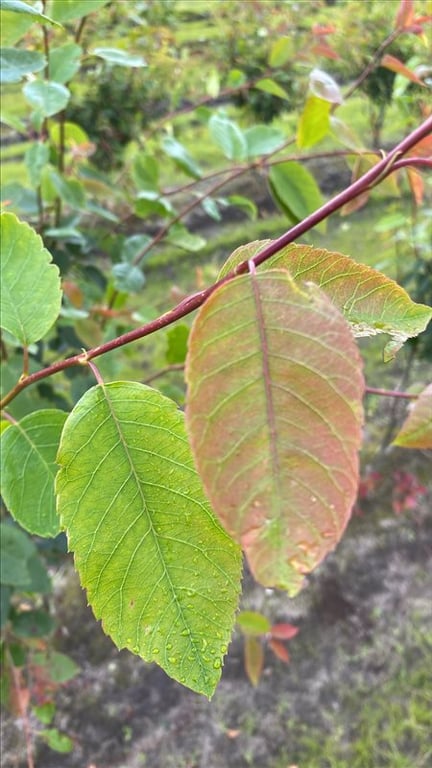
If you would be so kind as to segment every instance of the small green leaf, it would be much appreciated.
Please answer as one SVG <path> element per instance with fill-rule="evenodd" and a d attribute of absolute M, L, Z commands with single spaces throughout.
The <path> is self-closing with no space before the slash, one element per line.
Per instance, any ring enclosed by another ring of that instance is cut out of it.
<path fill-rule="evenodd" d="M 145 283 L 145 277 L 141 269 L 137 266 L 123 262 L 114 265 L 112 271 L 115 288 L 119 291 L 127 293 L 137 293 L 142 289 Z"/>
<path fill-rule="evenodd" d="M 32 17 L 32 20 L 37 21 L 43 24 L 50 24 L 58 27 L 62 26 L 53 19 L 47 16 L 21 0 L 1 0 L 1 4 L 0 7 L 2 11 L 10 11 L 19 14 Z"/>
<path fill-rule="evenodd" d="M 201 205 L 203 209 L 213 220 L 217 221 L 221 221 L 222 217 L 219 208 L 218 202 L 212 198 L 208 197 L 202 200 Z"/>
<path fill-rule="evenodd" d="M 26 585 L 25 591 L 43 594 L 48 594 L 52 592 L 52 585 L 50 577 L 45 566 L 36 552 L 26 563 L 29 575 L 29 581 Z"/>
<path fill-rule="evenodd" d="M 132 235 L 123 242 L 121 249 L 121 258 L 123 262 L 131 264 L 151 241 L 151 238 L 147 235 L 139 235 Z"/>
<path fill-rule="evenodd" d="M 38 731 L 38 736 L 40 736 L 52 750 L 61 753 L 68 753 L 72 751 L 74 744 L 70 737 L 60 732 L 57 729 L 53 728 L 51 729 L 46 729 Z"/>
<path fill-rule="evenodd" d="M 59 272 L 58 267 L 50 263 L 52 259 L 51 255 L 43 246 L 42 240 L 31 227 L 17 219 L 14 214 L 4 213 L 1 217 L 1 279 L 2 327 L 14 335 L 23 345 L 27 346 L 41 339 L 54 323 L 59 314 L 61 299 Z"/>
<path fill-rule="evenodd" d="M 168 242 L 188 252 L 196 252 L 202 249 L 206 244 L 206 240 L 199 235 L 194 234 L 188 231 L 184 225 L 180 223 L 175 223 L 170 229 L 165 239 Z"/>
<path fill-rule="evenodd" d="M 269 173 L 269 182 L 271 191 L 276 201 L 284 212 L 295 221 L 301 221 L 323 204 L 322 196 L 316 181 L 309 171 L 298 162 L 292 161 L 273 166 Z"/>
<path fill-rule="evenodd" d="M 23 89 L 23 93 L 30 105 L 36 109 L 38 113 L 44 117 L 48 117 L 58 113 L 65 108 L 71 95 L 69 90 L 63 85 L 59 83 L 39 80 L 35 80 L 26 83 Z"/>
<path fill-rule="evenodd" d="M 18 83 L 25 75 L 42 70 L 46 63 L 45 57 L 41 53 L 14 48 L 1 48 L 0 53 L 0 82 L 5 83 Z"/>
<path fill-rule="evenodd" d="M 258 213 L 257 207 L 253 201 L 241 195 L 231 195 L 226 199 L 230 204 L 240 208 L 244 210 L 251 220 L 256 220 Z"/>
<path fill-rule="evenodd" d="M 51 723 L 55 714 L 56 708 L 54 702 L 49 701 L 42 704 L 38 706 L 35 706 L 31 709 L 40 722 L 46 725 Z"/>
<path fill-rule="evenodd" d="M 21 526 L 30 532 L 42 536 L 55 536 L 60 530 L 59 520 L 55 509 L 54 480 L 57 469 L 55 459 L 66 415 L 63 411 L 48 409 L 37 411 L 24 417 L 21 421 L 9 428 L 1 437 L 2 494 L 8 509 Z"/>
<path fill-rule="evenodd" d="M 136 215 L 145 218 L 154 215 L 165 217 L 175 214 L 175 210 L 168 198 L 161 197 L 158 192 L 142 190 L 138 193 L 135 204 L 135 211 Z"/>
<path fill-rule="evenodd" d="M 283 145 L 286 141 L 285 135 L 279 130 L 266 125 L 256 125 L 244 131 L 247 144 L 247 154 L 249 158 L 271 153 Z"/>
<path fill-rule="evenodd" d="M 150 191 L 154 193 L 158 193 L 159 166 L 157 161 L 153 156 L 143 153 L 139 153 L 134 159 L 132 170 L 132 176 L 137 189 L 145 191 Z"/>
<path fill-rule="evenodd" d="M 270 621 L 263 615 L 259 613 L 251 611 L 241 611 L 237 618 L 237 623 L 244 634 L 257 636 L 264 635 L 270 631 L 271 627 Z"/>
<path fill-rule="evenodd" d="M 30 576 L 28 568 L 28 562 L 32 556 L 36 555 L 36 548 L 34 544 L 28 536 L 16 526 L 5 523 L 0 523 L 0 549 L 1 553 L 0 564 L 1 574 L 0 583 L 6 585 L 22 588 L 25 588 L 30 583 Z"/>
<path fill-rule="evenodd" d="M 174 160 L 180 169 L 189 176 L 196 179 L 200 178 L 202 176 L 202 172 L 198 165 L 183 145 L 171 136 L 164 136 L 162 143 L 162 149 L 168 156 Z"/>
<path fill-rule="evenodd" d="M 215 113 L 209 120 L 209 129 L 211 137 L 220 148 L 226 157 L 231 160 L 235 160 L 239 161 L 245 159 L 247 152 L 247 144 L 246 137 L 237 124 L 226 117 Z"/>
<path fill-rule="evenodd" d="M 80 68 L 81 62 L 82 48 L 75 43 L 67 43 L 62 46 L 50 49 L 49 56 L 49 72 L 51 81 L 64 84 L 73 78 Z"/>
<path fill-rule="evenodd" d="M 58 268 L 51 261 L 51 255 L 44 247 L 41 239 L 34 230 L 11 213 L 2 213 L 1 218 L 1 279 L 2 327 L 14 335 L 25 347 L 42 338 L 52 326 L 59 314 L 61 301 L 60 281 Z M 39 310 L 35 314 L 35 306 Z"/>
<path fill-rule="evenodd" d="M 108 62 L 115 65 L 134 68 L 146 67 L 147 63 L 142 56 L 130 53 L 127 51 L 120 49 L 112 48 L 98 47 L 88 52 L 99 57 Z"/>
<path fill-rule="evenodd" d="M 265 586 L 285 588 L 292 597 L 301 589 L 304 574 L 312 571 L 340 539 L 357 495 L 358 453 L 362 436 L 362 401 L 364 390 L 360 356 L 348 324 L 322 291 L 314 286 L 297 287 L 285 270 L 271 270 L 240 276 L 218 287 L 202 306 L 192 326 L 186 369 L 188 387 L 186 420 L 196 464 L 212 507 L 231 535 L 241 544 L 255 578 Z"/>
<path fill-rule="evenodd" d="M 167 332 L 167 338 L 168 344 L 166 354 L 166 359 L 168 364 L 177 364 L 185 362 L 187 351 L 187 345 L 189 334 L 189 327 L 184 324 L 177 324 Z"/>
<path fill-rule="evenodd" d="M 428 449 L 432 449 L 432 383 L 420 393 L 418 399 L 411 405 L 409 413 L 400 430 L 391 444 L 394 445 L 407 448 Z"/>
<path fill-rule="evenodd" d="M 264 663 L 264 652 L 262 644 L 258 638 L 253 636 L 245 636 L 245 667 L 248 678 L 255 688 L 258 684 L 261 676 Z"/>
<path fill-rule="evenodd" d="M 25 638 L 36 638 L 45 637 L 51 633 L 55 626 L 54 621 L 46 611 L 42 610 L 31 610 L 22 612 L 14 616 L 12 622 L 14 634 L 18 637 Z"/>
<path fill-rule="evenodd" d="M 41 175 L 42 171 L 49 161 L 49 148 L 48 144 L 41 142 L 35 142 L 26 150 L 25 157 L 25 161 L 31 184 L 34 189 L 36 189 L 40 186 L 41 180 Z"/>
<path fill-rule="evenodd" d="M 46 667 L 47 674 L 52 682 L 58 685 L 67 682 L 77 676 L 80 670 L 77 664 L 68 656 L 62 653 L 50 650 L 48 653 L 40 652 L 33 653 L 32 662 L 35 666 Z"/>
<path fill-rule="evenodd" d="M 126 647 L 146 660 L 156 662 L 174 679 L 198 692 L 211 696 L 220 677 L 222 662 L 231 635 L 240 586 L 241 557 L 238 548 L 217 522 L 205 498 L 187 441 L 183 416 L 174 403 L 148 387 L 131 381 L 97 386 L 87 391 L 69 416 L 63 432 L 58 458 L 61 468 L 57 480 L 58 508 L 83 586 L 87 589 L 89 601 L 96 615 L 119 648 Z"/>
<path fill-rule="evenodd" d="M 60 22 L 66 22 L 83 17 L 98 10 L 108 3 L 110 0 L 52 0 L 50 11 L 53 18 Z"/>
<path fill-rule="evenodd" d="M 270 78 L 265 78 L 255 83 L 254 88 L 265 92 L 282 99 L 286 100 L 290 99 L 289 95 L 277 82 Z"/>
<path fill-rule="evenodd" d="M 281 36 L 275 41 L 271 47 L 268 62 L 270 67 L 275 68 L 281 67 L 294 56 L 293 45 L 293 39 L 286 36 Z"/>
<path fill-rule="evenodd" d="M 312 146 L 320 141 L 328 134 L 330 127 L 330 117 L 331 103 L 316 96 L 309 96 L 307 100 L 299 122 L 297 133 L 297 145 L 301 148 L 307 148 Z"/>

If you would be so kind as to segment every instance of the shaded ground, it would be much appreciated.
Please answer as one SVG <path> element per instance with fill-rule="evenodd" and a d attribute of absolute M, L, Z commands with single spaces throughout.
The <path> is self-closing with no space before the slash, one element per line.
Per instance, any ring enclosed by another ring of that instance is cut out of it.
<path fill-rule="evenodd" d="M 69 755 L 60 755 L 40 745 L 37 750 L 36 768 L 251 768 L 385 768 L 426 768 L 432 759 L 429 735 L 432 729 L 432 523 L 430 498 L 424 498 L 418 510 L 398 517 L 377 497 L 363 516 L 354 519 L 342 544 L 310 580 L 309 585 L 295 601 L 278 592 L 257 588 L 246 574 L 243 607 L 262 611 L 273 621 L 289 621 L 301 627 L 299 635 L 290 642 L 291 663 L 288 667 L 268 653 L 263 677 L 257 689 L 252 688 L 244 673 L 242 639 L 236 634 L 230 649 L 220 685 L 211 703 L 170 680 L 158 667 L 148 665 L 127 652 L 117 652 L 93 619 L 73 572 L 68 570 L 66 586 L 61 588 L 57 610 L 66 632 L 58 644 L 79 663 L 83 672 L 59 693 L 56 726 L 73 738 L 76 747 Z M 3 768 L 26 764 L 11 757 L 14 743 L 21 739 L 15 725 L 5 729 Z M 427 475 L 431 465 L 428 457 L 418 457 L 416 468 Z M 396 466 L 409 455 L 399 450 Z"/>

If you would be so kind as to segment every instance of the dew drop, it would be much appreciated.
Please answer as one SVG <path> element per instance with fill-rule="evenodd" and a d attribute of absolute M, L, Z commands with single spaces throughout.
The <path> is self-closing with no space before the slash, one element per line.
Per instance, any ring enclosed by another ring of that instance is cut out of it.
<path fill-rule="evenodd" d="M 168 661 L 172 664 L 177 664 L 177 659 L 178 658 L 170 656 L 172 657 L 168 657 Z"/>
<path fill-rule="evenodd" d="M 166 645 L 166 649 L 169 650 L 171 650 L 173 646 L 171 645 L 173 644 L 169 643 Z"/>
<path fill-rule="evenodd" d="M 180 632 L 181 636 L 189 636 L 190 634 L 190 630 L 187 628 L 186 628 Z"/>
<path fill-rule="evenodd" d="M 227 647 L 226 645 L 222 645 L 220 649 L 220 651 L 223 655 L 224 654 L 227 652 Z"/>
<path fill-rule="evenodd" d="M 159 648 L 153 648 L 152 651 L 152 653 L 156 655 L 159 654 L 160 650 L 159 652 Z"/>
<path fill-rule="evenodd" d="M 222 665 L 222 663 L 220 659 L 215 659 L 214 664 L 213 662 L 213 667 L 216 669 L 220 669 Z"/>

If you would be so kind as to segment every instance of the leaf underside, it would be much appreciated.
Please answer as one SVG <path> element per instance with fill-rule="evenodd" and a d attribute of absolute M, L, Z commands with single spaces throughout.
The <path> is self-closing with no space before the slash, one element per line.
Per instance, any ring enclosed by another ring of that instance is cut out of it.
<path fill-rule="evenodd" d="M 424 330 L 432 317 L 432 308 L 413 302 L 405 290 L 394 281 L 371 267 L 357 262 L 345 255 L 306 245 L 291 244 L 267 260 L 258 270 L 281 268 L 287 269 L 293 280 L 300 283 L 311 282 L 319 286 L 344 315 L 350 324 L 356 337 L 362 337 L 385 333 L 391 336 L 391 341 L 386 345 L 385 358 L 390 360 L 408 338 L 416 336 Z M 222 267 L 219 278 L 226 275 L 245 259 L 250 259 L 272 241 L 267 240 L 253 242 L 234 251 Z"/>
<path fill-rule="evenodd" d="M 74 551 L 76 566 L 94 612 L 119 648 L 126 647 L 146 660 L 156 662 L 173 678 L 196 691 L 211 696 L 220 677 L 223 657 L 231 636 L 240 588 L 241 557 L 239 549 L 217 522 L 204 496 L 186 437 L 183 415 L 172 401 L 146 386 L 128 381 L 96 386 L 88 391 L 75 407 L 65 425 L 58 457 L 61 468 L 57 479 L 58 509 L 68 535 L 70 549 Z"/>
<path fill-rule="evenodd" d="M 315 285 L 300 291 L 284 270 L 272 270 L 236 278 L 216 290 L 201 309 L 191 331 L 186 371 L 188 386 L 186 419 L 196 463 L 212 506 L 228 531 L 243 547 L 254 575 L 263 585 L 283 587 L 293 596 L 301 587 L 304 574 L 312 570 L 335 545 L 343 533 L 356 495 L 358 472 L 358 451 L 361 439 L 363 382 L 358 351 L 347 322 Z"/>

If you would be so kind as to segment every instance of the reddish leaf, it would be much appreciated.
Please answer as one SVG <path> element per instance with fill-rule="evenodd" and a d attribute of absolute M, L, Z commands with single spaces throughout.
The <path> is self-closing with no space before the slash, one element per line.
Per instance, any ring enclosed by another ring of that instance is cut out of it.
<path fill-rule="evenodd" d="M 392 444 L 407 448 L 413 448 L 428 449 L 432 448 L 432 384 L 430 384 L 420 395 L 411 407 L 410 412 L 401 429 Z"/>
<path fill-rule="evenodd" d="M 262 643 L 256 637 L 248 636 L 245 639 L 245 671 L 252 685 L 256 686 L 260 679 L 262 672 L 264 661 L 264 653 Z"/>
<path fill-rule="evenodd" d="M 293 638 L 299 632 L 299 628 L 293 625 L 286 623 L 282 623 L 278 624 L 271 625 L 270 632 L 272 638 L 280 640 L 287 640 Z"/>
<path fill-rule="evenodd" d="M 421 175 L 416 169 L 412 168 L 406 168 L 408 181 L 415 204 L 418 208 L 422 205 L 424 196 L 424 184 L 423 179 Z"/>
<path fill-rule="evenodd" d="M 319 37 L 334 33 L 336 31 L 336 27 L 334 25 L 314 24 L 312 27 L 312 34 Z"/>
<path fill-rule="evenodd" d="M 401 0 L 397 13 L 395 21 L 395 29 L 405 28 L 409 27 L 413 20 L 414 14 L 414 0 Z"/>
<path fill-rule="evenodd" d="M 432 134 L 425 137 L 419 142 L 412 147 L 406 154 L 409 156 L 429 158 L 432 156 Z"/>
<path fill-rule="evenodd" d="M 381 66 L 386 68 L 394 72 L 403 76 L 411 81 L 423 86 L 426 84 L 420 79 L 416 73 L 404 65 L 400 60 L 393 56 L 389 54 L 385 54 L 381 60 Z"/>
<path fill-rule="evenodd" d="M 285 645 L 280 641 L 275 639 L 271 639 L 268 644 L 271 649 L 276 656 L 282 661 L 289 664 L 290 658 L 289 653 Z"/>
<path fill-rule="evenodd" d="M 339 540 L 348 521 L 358 486 L 358 450 L 361 440 L 363 383 L 360 355 L 348 325 L 336 308 L 318 288 L 309 285 L 302 290 L 294 284 L 285 270 L 269 270 L 239 277 L 218 288 L 199 311 L 190 335 L 186 373 L 188 384 L 187 425 L 197 466 L 213 509 L 229 532 L 242 545 L 253 573 L 263 585 L 285 588 L 293 596 L 301 588 L 304 574 L 314 569 Z"/>
<path fill-rule="evenodd" d="M 326 58 L 334 60 L 338 60 L 342 57 L 323 39 L 311 47 L 311 52 L 316 56 L 322 56 Z"/>

